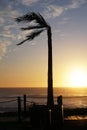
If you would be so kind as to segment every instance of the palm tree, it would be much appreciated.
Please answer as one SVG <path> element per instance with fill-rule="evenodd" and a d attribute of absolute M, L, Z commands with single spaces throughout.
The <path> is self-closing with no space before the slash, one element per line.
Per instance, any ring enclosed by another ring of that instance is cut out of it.
<path fill-rule="evenodd" d="M 26 39 L 16 45 L 20 45 L 27 41 L 33 40 L 34 38 L 44 31 L 47 30 L 48 42 L 48 83 L 47 98 L 47 105 L 49 109 L 52 109 L 54 105 L 53 94 L 53 85 L 52 70 L 52 41 L 51 37 L 52 37 L 51 31 L 51 27 L 50 26 L 45 20 L 40 13 L 30 12 L 32 13 L 29 13 L 23 16 L 16 18 L 16 21 L 19 22 L 25 21 L 26 22 L 31 22 L 33 21 L 35 23 L 32 27 L 31 25 L 27 27 L 23 28 L 20 29 L 25 30 L 32 30 L 31 34 L 29 31 L 29 35 L 26 36 Z"/>

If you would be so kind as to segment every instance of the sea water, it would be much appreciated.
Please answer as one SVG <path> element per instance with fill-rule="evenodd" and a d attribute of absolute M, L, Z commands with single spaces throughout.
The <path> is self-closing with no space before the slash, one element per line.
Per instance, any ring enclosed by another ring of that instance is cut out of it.
<path fill-rule="evenodd" d="M 26 88 L 0 88 L 0 112 L 9 111 L 17 111 L 18 105 L 18 97 L 21 97 L 22 108 L 23 106 L 23 96 L 26 95 L 27 99 L 27 107 L 31 106 L 33 103 L 40 104 L 46 104 L 47 102 L 47 89 L 46 87 L 42 88 L 36 88 L 38 87 L 32 88 L 28 88 L 24 87 Z M 62 95 L 63 103 L 63 107 L 66 108 L 86 108 L 87 106 L 87 88 L 80 88 L 64 87 L 54 87 L 53 89 L 54 103 L 57 104 L 57 97 L 61 95 Z"/>

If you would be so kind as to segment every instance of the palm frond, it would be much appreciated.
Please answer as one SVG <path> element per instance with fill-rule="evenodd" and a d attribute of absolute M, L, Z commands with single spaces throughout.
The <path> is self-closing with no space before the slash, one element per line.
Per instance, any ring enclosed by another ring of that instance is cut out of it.
<path fill-rule="evenodd" d="M 36 20 L 37 16 L 36 13 L 32 12 L 31 13 L 27 13 L 27 14 L 17 18 L 16 19 L 17 22 L 25 21 L 30 22 L 34 20 Z"/>
<path fill-rule="evenodd" d="M 21 45 L 22 44 L 28 40 L 32 40 L 36 37 L 41 33 L 43 33 L 41 32 L 48 28 L 48 25 L 45 20 L 40 14 L 41 13 L 30 12 L 32 13 L 27 13 L 27 14 L 17 18 L 16 19 L 17 22 L 25 21 L 26 22 L 30 22 L 34 21 L 34 24 L 36 21 L 36 25 L 32 26 L 24 27 L 21 28 L 21 30 L 35 30 L 27 36 L 26 35 L 27 38 L 21 42 L 16 45 Z"/>
<path fill-rule="evenodd" d="M 29 40 L 27 39 L 29 38 L 26 39 L 16 45 L 20 45 Z"/>
<path fill-rule="evenodd" d="M 45 28 L 45 26 L 30 26 L 28 27 L 22 27 L 21 30 L 29 30 L 36 29 Z"/>
<path fill-rule="evenodd" d="M 44 30 L 43 29 L 41 30 L 35 31 L 30 34 L 31 35 L 25 36 L 29 38 L 28 40 L 32 40 L 39 35 L 40 35 L 40 32 L 41 34 Z"/>
<path fill-rule="evenodd" d="M 17 18 L 16 19 L 17 22 L 25 21 L 26 22 L 30 22 L 35 20 L 36 22 L 37 23 L 41 26 L 46 26 L 47 28 L 48 25 L 44 18 L 42 17 L 40 13 L 36 13 L 32 12 L 31 13 L 27 13 L 27 14 Z"/>
<path fill-rule="evenodd" d="M 38 16 L 40 20 L 40 24 L 43 25 L 47 27 L 49 25 L 47 23 L 40 13 L 38 13 Z"/>
<path fill-rule="evenodd" d="M 33 40 L 33 39 L 39 35 L 40 35 L 41 32 L 45 30 L 38 30 L 40 31 L 35 31 L 30 34 L 31 35 L 26 36 L 27 38 L 21 42 L 16 45 L 20 45 L 27 41 Z"/>

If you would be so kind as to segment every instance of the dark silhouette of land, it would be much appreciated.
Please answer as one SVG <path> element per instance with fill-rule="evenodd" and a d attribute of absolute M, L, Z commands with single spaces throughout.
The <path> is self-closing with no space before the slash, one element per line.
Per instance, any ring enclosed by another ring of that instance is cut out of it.
<path fill-rule="evenodd" d="M 61 130 L 71 130 L 75 129 L 82 130 L 87 130 L 87 119 L 71 119 L 71 120 L 66 117 L 71 116 L 82 116 L 80 115 L 85 116 L 87 115 L 87 109 L 82 108 L 68 109 L 64 109 L 64 116 L 63 121 L 60 125 L 59 120 L 57 116 L 56 119 L 55 123 L 53 127 L 48 126 L 49 122 L 48 123 L 48 119 L 47 115 L 48 116 L 46 112 L 46 105 L 43 110 L 41 105 L 40 107 L 39 105 L 39 110 L 38 108 L 37 110 L 38 106 L 34 106 L 32 112 L 34 113 L 32 113 L 28 111 L 26 111 L 26 114 L 22 113 L 21 114 L 21 120 L 18 119 L 18 114 L 17 112 L 1 113 L 0 116 L 0 130 L 29 130 L 27 129 L 32 130 L 55 130 L 53 129 L 58 130 L 58 129 Z M 30 114 L 32 114 L 32 118 L 30 121 Z M 54 111 L 56 112 L 56 117 L 57 115 L 57 110 L 55 109 Z"/>
<path fill-rule="evenodd" d="M 42 127 L 34 127 L 29 124 L 29 122 L 25 122 L 21 121 L 22 122 L 14 121 L 0 121 L 0 130 L 38 130 L 36 129 L 41 130 L 43 129 L 44 130 L 47 130 L 42 128 L 44 127 L 40 128 Z M 59 129 L 64 130 L 74 130 L 72 129 L 81 130 L 87 130 L 87 120 L 64 120 L 64 123 L 62 127 L 60 128 L 61 127 L 54 129 L 57 130 Z"/>

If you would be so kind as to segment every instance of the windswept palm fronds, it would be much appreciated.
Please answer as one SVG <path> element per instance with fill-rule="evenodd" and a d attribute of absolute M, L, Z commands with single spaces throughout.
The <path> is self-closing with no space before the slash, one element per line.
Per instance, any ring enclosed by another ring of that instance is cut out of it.
<path fill-rule="evenodd" d="M 30 35 L 26 36 L 27 38 L 21 42 L 16 45 L 20 45 L 27 41 L 33 40 L 33 39 L 41 33 L 43 33 L 41 32 L 45 30 L 40 30 L 30 33 Z"/>
<path fill-rule="evenodd" d="M 27 13 L 27 14 L 17 18 L 16 19 L 17 22 L 24 22 L 22 21 L 29 22 L 34 21 L 40 25 L 41 26 L 45 25 L 43 26 L 45 27 L 49 26 L 48 25 L 46 21 L 44 19 L 40 14 L 41 13 L 37 13 L 31 12 L 32 13 Z"/>
<path fill-rule="evenodd" d="M 31 32 L 27 37 L 26 35 L 27 38 L 21 42 L 16 45 L 20 45 L 29 40 L 32 40 L 36 37 L 42 32 L 46 29 L 47 29 L 49 25 L 48 25 L 44 19 L 39 13 L 37 14 L 33 12 L 31 13 L 29 13 L 23 16 L 16 18 L 16 21 L 19 22 L 30 22 L 34 21 L 35 25 L 26 27 L 23 27 L 20 29 L 24 31 L 29 30 L 33 30 L 32 34 Z"/>

